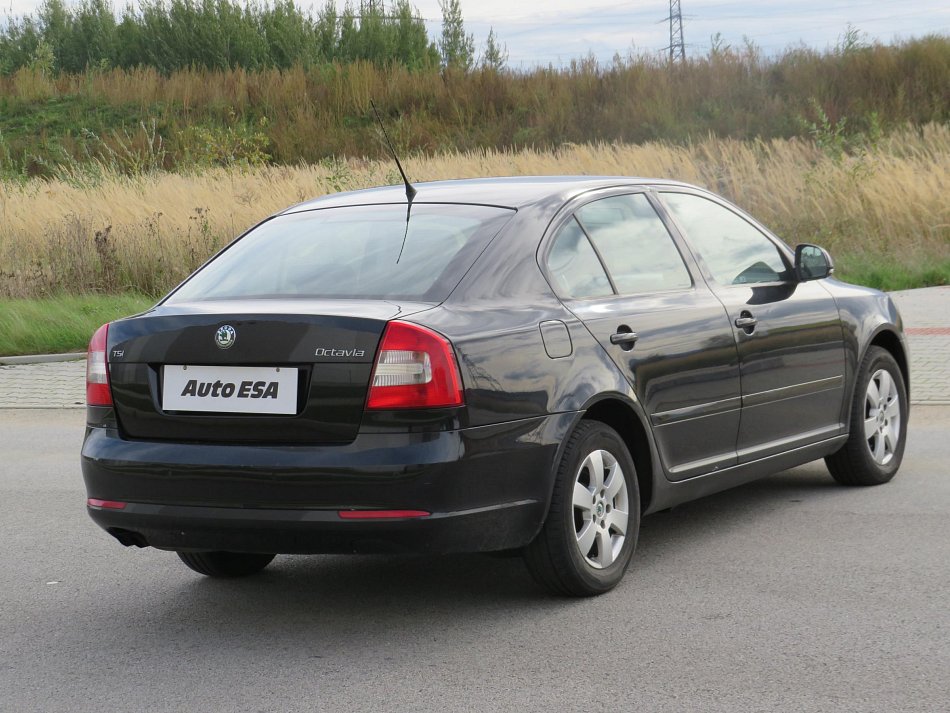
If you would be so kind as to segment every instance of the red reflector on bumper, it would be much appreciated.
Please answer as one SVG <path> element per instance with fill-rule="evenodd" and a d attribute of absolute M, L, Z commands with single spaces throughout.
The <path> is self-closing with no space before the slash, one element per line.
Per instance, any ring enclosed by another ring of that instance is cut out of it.
<path fill-rule="evenodd" d="M 418 510 L 349 510 L 345 511 L 339 511 L 338 514 L 341 519 L 384 519 L 417 518 L 430 516 L 430 512 Z"/>
<path fill-rule="evenodd" d="M 105 500 L 93 498 L 88 498 L 87 502 L 88 506 L 101 508 L 114 509 L 124 509 L 128 503 L 117 501 Z"/>

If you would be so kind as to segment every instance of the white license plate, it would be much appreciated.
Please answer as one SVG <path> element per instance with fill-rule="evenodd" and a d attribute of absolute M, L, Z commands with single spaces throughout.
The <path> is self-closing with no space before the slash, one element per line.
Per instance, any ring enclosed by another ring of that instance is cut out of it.
<path fill-rule="evenodd" d="M 297 410 L 297 395 L 298 369 L 291 367 L 235 367 L 167 365 L 163 367 L 162 408 L 166 411 L 216 412 L 263 414 L 295 414 Z"/>

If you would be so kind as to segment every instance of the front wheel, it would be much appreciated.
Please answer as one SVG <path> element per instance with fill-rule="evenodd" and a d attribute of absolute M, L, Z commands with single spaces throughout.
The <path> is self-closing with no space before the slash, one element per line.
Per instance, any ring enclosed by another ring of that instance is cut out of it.
<path fill-rule="evenodd" d="M 613 429 L 597 421 L 584 421 L 575 429 L 566 446 L 556 474 L 552 499 L 547 518 L 538 536 L 525 548 L 524 557 L 529 570 L 539 583 L 555 593 L 573 596 L 590 596 L 604 593 L 615 587 L 622 579 L 636 547 L 640 518 L 640 501 L 634 462 L 624 442 Z"/>
<path fill-rule="evenodd" d="M 867 353 L 858 374 L 851 411 L 849 437 L 840 450 L 825 459 L 830 472 L 836 481 L 845 485 L 862 486 L 883 484 L 891 480 L 899 469 L 904 451 L 908 416 L 906 387 L 899 367 L 890 353 L 880 347 L 871 347 Z"/>
<path fill-rule="evenodd" d="M 179 558 L 191 569 L 206 576 L 218 578 L 233 578 L 251 575 L 263 570 L 274 558 L 275 554 L 241 553 L 218 551 L 205 551 L 203 552 L 177 552 Z"/>

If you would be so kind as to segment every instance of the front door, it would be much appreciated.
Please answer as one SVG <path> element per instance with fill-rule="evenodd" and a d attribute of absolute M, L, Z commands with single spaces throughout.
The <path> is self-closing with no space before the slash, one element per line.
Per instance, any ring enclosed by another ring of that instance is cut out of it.
<path fill-rule="evenodd" d="M 742 398 L 742 412 L 737 445 L 739 463 L 746 462 L 838 435 L 846 426 L 841 422 L 842 402 L 845 397 L 845 359 L 843 337 L 836 303 L 820 281 L 799 282 L 794 276 L 789 257 L 772 238 L 732 208 L 701 195 L 687 192 L 662 192 L 660 197 L 696 252 L 713 290 L 727 311 L 739 354 Z"/>

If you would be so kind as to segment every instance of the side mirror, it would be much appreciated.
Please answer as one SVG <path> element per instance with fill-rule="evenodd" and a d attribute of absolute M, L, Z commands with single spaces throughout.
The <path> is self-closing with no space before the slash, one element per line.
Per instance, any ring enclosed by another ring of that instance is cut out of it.
<path fill-rule="evenodd" d="M 795 271 L 799 281 L 806 281 L 825 278 L 832 274 L 834 270 L 834 265 L 832 259 L 827 251 L 819 246 L 808 244 L 799 244 L 795 251 Z"/>

